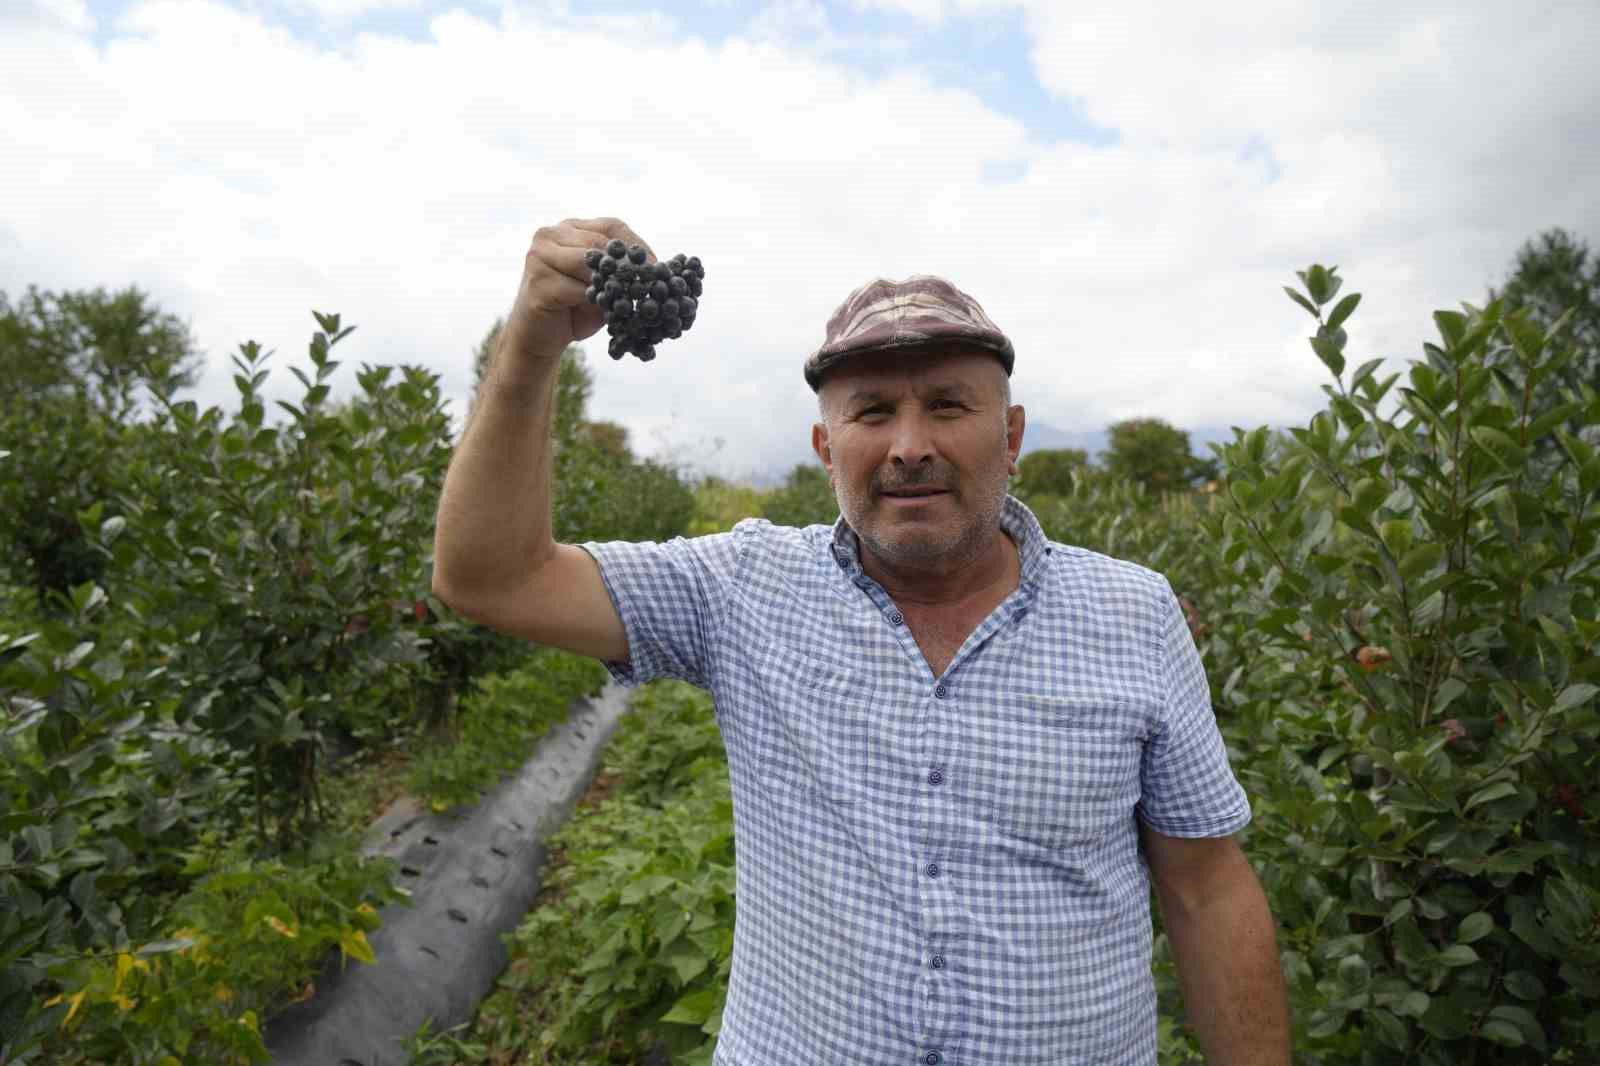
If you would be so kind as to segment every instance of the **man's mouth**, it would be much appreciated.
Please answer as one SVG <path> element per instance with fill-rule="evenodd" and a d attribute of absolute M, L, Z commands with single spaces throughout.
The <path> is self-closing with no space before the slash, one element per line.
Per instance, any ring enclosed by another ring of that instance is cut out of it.
<path fill-rule="evenodd" d="M 935 486 L 909 486 L 882 490 L 882 495 L 894 498 L 905 499 L 914 499 L 946 494 L 948 490 Z"/>

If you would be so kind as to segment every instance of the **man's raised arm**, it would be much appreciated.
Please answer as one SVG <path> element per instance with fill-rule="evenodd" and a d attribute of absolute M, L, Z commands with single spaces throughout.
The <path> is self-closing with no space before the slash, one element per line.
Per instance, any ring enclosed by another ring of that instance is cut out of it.
<path fill-rule="evenodd" d="M 551 432 L 558 365 L 566 346 L 595 334 L 603 323 L 602 310 L 584 300 L 590 272 L 583 259 L 587 251 L 615 238 L 643 244 L 624 223 L 615 219 L 571 220 L 538 230 L 528 251 L 515 303 L 486 371 L 470 424 L 455 450 L 445 480 L 436 522 L 433 593 L 459 613 L 503 632 L 608 661 L 628 659 L 627 637 L 593 559 L 583 549 L 554 542 L 551 518 Z"/>

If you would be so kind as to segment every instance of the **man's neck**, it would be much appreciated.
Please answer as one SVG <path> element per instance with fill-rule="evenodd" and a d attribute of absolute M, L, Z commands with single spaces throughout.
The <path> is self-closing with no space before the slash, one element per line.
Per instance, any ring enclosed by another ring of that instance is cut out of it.
<path fill-rule="evenodd" d="M 974 599 L 991 595 L 1000 587 L 1003 595 L 1016 587 L 1020 579 L 1020 550 L 1009 534 L 997 527 L 973 556 L 928 566 L 908 566 L 879 558 L 862 542 L 861 560 L 864 573 L 879 583 L 894 602 L 903 608 L 923 608 L 933 610 L 946 607 L 958 607 Z"/>

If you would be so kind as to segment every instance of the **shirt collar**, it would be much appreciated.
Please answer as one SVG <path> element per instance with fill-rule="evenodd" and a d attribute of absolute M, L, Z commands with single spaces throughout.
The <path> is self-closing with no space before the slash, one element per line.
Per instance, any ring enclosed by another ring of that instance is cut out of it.
<path fill-rule="evenodd" d="M 1048 541 L 1034 513 L 1017 498 L 1008 494 L 1003 502 L 999 525 L 1018 544 L 1020 560 L 1020 586 L 1030 590 L 1040 581 L 1050 549 Z M 860 538 L 840 514 L 832 529 L 831 551 L 836 563 L 847 577 L 854 579 L 862 574 L 859 560 Z"/>

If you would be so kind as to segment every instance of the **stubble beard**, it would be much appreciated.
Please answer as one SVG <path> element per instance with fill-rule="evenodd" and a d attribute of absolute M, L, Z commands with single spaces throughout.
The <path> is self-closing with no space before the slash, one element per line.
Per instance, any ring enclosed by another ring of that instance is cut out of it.
<path fill-rule="evenodd" d="M 902 535 L 890 540 L 882 536 L 870 525 L 869 514 L 878 485 L 878 478 L 865 494 L 840 490 L 836 481 L 835 496 L 846 522 L 857 535 L 866 549 L 891 566 L 923 567 L 936 562 L 953 569 L 979 556 L 997 530 L 1007 488 L 1006 468 L 1002 465 L 998 472 L 982 471 L 980 485 L 956 485 L 953 478 L 942 482 L 930 472 L 927 476 L 895 480 L 894 487 L 930 483 L 941 483 L 952 489 L 955 505 L 969 500 L 975 505 L 964 514 L 960 526 L 947 534 L 941 529 L 922 530 L 900 527 Z"/>

